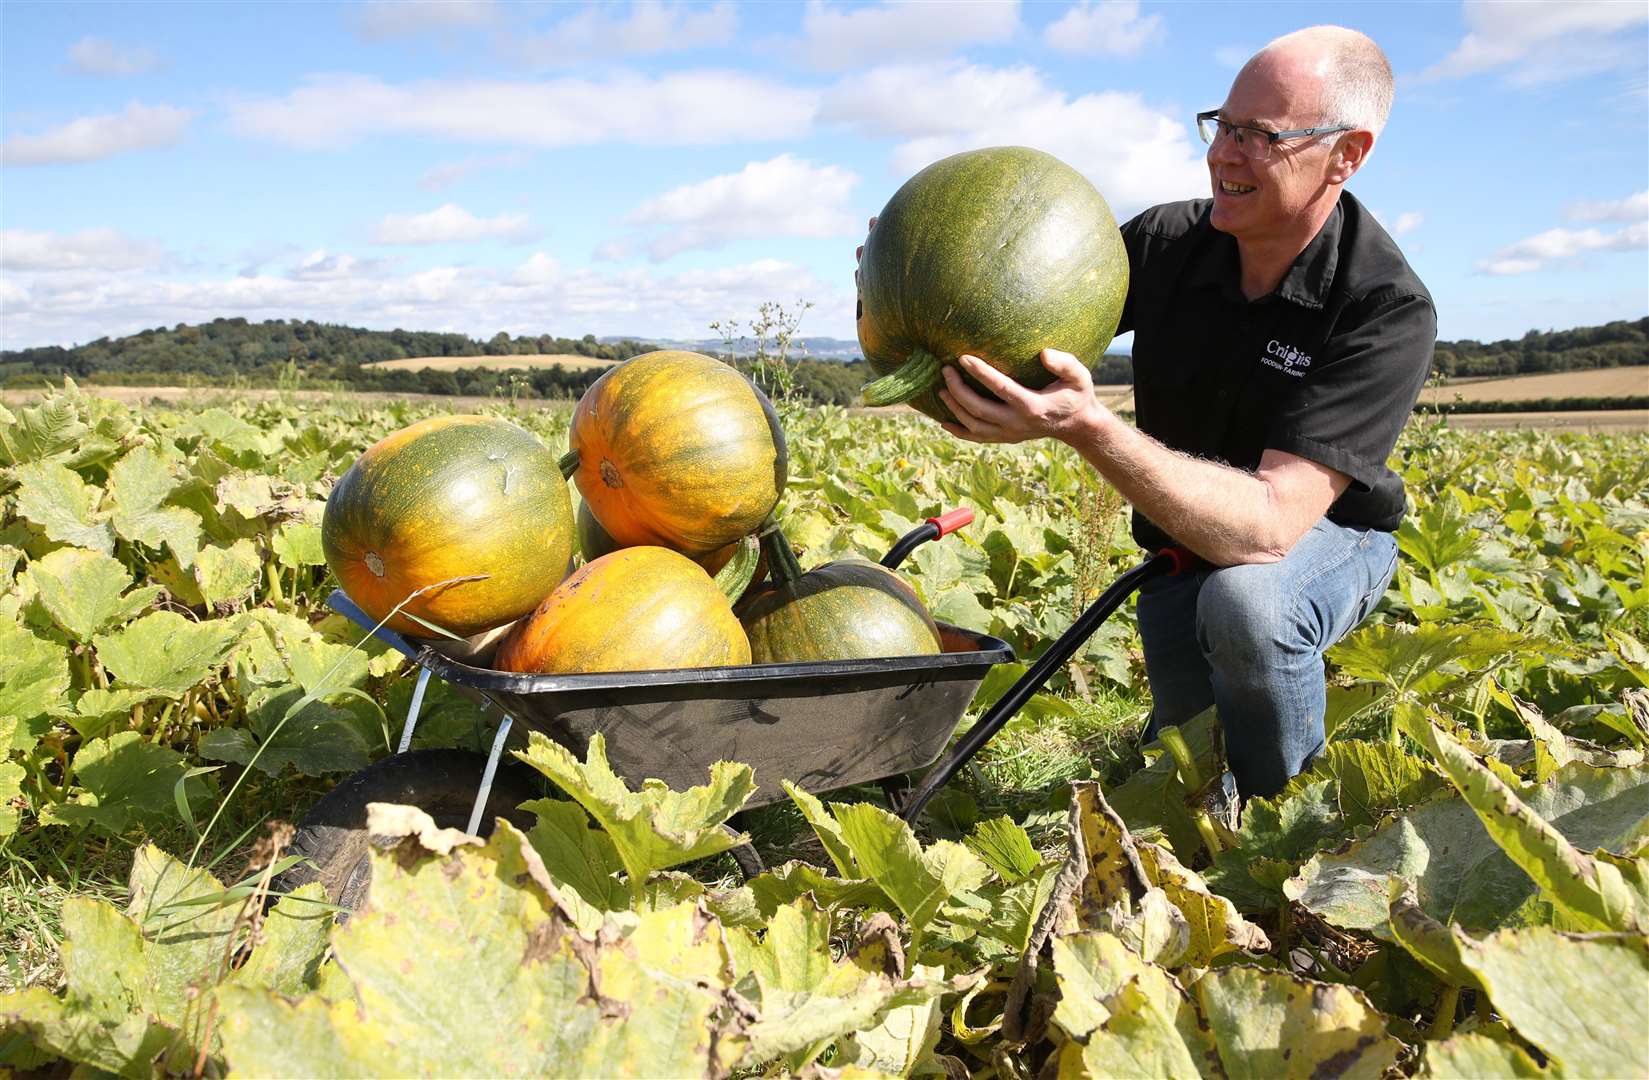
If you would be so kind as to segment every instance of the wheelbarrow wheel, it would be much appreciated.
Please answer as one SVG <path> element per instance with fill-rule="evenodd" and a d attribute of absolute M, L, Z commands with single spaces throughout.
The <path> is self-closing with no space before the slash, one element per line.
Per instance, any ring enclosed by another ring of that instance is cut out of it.
<path fill-rule="evenodd" d="M 329 901 L 348 912 L 359 908 L 370 880 L 370 838 L 367 828 L 367 805 L 373 801 L 413 805 L 429 813 L 439 827 L 466 828 L 484 774 L 485 755 L 453 749 L 421 749 L 388 757 L 351 775 L 320 800 L 299 825 L 288 852 L 305 859 L 275 878 L 271 891 L 279 895 L 315 880 L 323 884 Z M 534 815 L 518 810 L 519 803 L 547 794 L 544 779 L 533 770 L 506 756 L 499 763 L 479 827 L 482 836 L 489 835 L 499 815 L 524 829 L 531 827 Z"/>

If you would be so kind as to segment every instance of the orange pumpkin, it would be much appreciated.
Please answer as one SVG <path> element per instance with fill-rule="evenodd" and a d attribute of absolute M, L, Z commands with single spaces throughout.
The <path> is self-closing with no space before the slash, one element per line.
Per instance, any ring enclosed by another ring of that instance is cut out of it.
<path fill-rule="evenodd" d="M 742 575 L 727 575 L 720 584 L 694 562 L 673 550 L 652 546 L 628 547 L 597 558 L 566 579 L 529 616 L 519 621 L 500 645 L 494 661 L 498 670 L 560 674 L 690 668 L 750 663 L 750 645 L 723 588 L 743 590 L 756 557 L 753 543 L 746 546 Z"/>
<path fill-rule="evenodd" d="M 753 532 L 775 507 L 787 481 L 788 455 L 777 415 L 764 393 L 730 365 L 700 354 L 682 351 L 660 351 L 636 357 L 607 371 L 585 392 L 574 412 L 569 442 L 578 464 L 571 475 L 598 522 L 618 546 L 661 545 L 694 557 L 709 554 Z"/>

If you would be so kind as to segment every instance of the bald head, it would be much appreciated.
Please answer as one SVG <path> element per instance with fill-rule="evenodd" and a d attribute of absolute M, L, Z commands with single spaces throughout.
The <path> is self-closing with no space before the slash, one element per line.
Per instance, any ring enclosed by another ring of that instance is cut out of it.
<path fill-rule="evenodd" d="M 1320 81 L 1320 114 L 1315 120 L 1323 126 L 1345 126 L 1379 134 L 1389 114 L 1393 95 L 1393 79 L 1390 66 L 1382 50 L 1366 35 L 1347 28 L 1324 25 L 1295 31 L 1269 42 L 1244 68 L 1264 68 Z"/>

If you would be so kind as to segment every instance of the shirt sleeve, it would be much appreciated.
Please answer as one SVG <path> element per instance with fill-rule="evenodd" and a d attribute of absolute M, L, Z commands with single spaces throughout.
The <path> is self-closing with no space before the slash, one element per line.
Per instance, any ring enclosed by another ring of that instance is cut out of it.
<path fill-rule="evenodd" d="M 1436 333 L 1436 314 L 1431 300 L 1421 293 L 1382 297 L 1352 306 L 1303 379 L 1282 404 L 1270 428 L 1265 446 L 1306 458 L 1350 476 L 1355 489 L 1366 492 L 1388 473 L 1386 462 L 1431 370 Z"/>
<path fill-rule="evenodd" d="M 1129 269 L 1129 286 L 1116 332 L 1117 336 L 1135 329 L 1134 296 L 1140 280 L 1141 257 L 1145 241 L 1144 220 L 1146 212 L 1142 212 L 1122 225 L 1120 229 L 1128 259 Z"/>

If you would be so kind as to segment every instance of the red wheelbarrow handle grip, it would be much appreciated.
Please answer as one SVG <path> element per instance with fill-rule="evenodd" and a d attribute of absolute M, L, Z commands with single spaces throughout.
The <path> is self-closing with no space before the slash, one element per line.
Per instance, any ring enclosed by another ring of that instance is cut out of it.
<path fill-rule="evenodd" d="M 956 531 L 969 524 L 974 520 L 974 511 L 968 507 L 959 507 L 925 520 L 938 528 L 938 536 L 942 537 Z"/>

